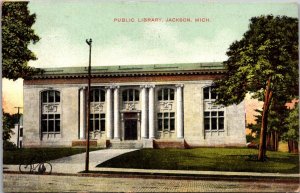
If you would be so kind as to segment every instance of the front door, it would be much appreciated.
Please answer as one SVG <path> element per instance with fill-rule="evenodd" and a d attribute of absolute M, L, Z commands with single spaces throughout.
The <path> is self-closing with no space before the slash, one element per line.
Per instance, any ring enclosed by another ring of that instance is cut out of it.
<path fill-rule="evenodd" d="M 125 128 L 125 134 L 124 139 L 127 140 L 137 140 L 137 119 L 125 119 L 124 128 L 125 126 L 124 130 Z"/>

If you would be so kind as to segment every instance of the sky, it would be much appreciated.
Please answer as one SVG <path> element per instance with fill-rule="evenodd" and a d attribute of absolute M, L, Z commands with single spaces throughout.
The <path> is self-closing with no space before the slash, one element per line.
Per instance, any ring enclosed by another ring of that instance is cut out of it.
<path fill-rule="evenodd" d="M 40 68 L 55 67 L 88 66 L 88 48 L 85 40 L 92 37 L 92 66 L 110 65 L 141 64 L 183 63 L 202 62 L 220 62 L 227 59 L 226 52 L 231 43 L 242 38 L 243 34 L 247 31 L 250 17 L 269 14 L 278 15 L 285 15 L 293 17 L 298 17 L 297 3 L 222 3 L 218 2 L 204 3 L 199 1 L 171 2 L 159 2 L 149 1 L 145 2 L 131 1 L 115 1 L 111 2 L 95 0 L 32 0 L 29 4 L 30 13 L 36 13 L 37 19 L 33 27 L 41 39 L 36 45 L 30 45 L 30 49 L 36 54 L 38 60 L 29 62 L 30 66 Z M 16 113 L 15 106 L 23 106 L 22 80 L 10 81 L 3 79 L 3 107 L 6 112 Z M 261 105 L 252 100 L 246 99 L 246 106 L 250 116 L 254 109 Z M 167 18 L 183 18 L 191 20 L 191 22 L 167 22 Z M 138 22 L 144 18 L 159 18 L 158 22 Z M 195 22 L 195 18 L 202 18 L 204 22 Z M 117 22 L 123 19 L 127 22 Z"/>

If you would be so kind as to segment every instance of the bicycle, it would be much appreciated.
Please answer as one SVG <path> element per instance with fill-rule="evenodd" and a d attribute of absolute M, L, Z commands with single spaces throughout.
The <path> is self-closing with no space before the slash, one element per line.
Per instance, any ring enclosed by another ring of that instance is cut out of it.
<path fill-rule="evenodd" d="M 50 175 L 52 171 L 52 165 L 48 162 L 43 162 L 33 163 L 33 161 L 32 161 L 28 164 L 20 164 L 19 167 L 19 171 L 22 173 L 34 173 L 35 170 L 37 172 L 35 173 L 41 174 L 45 174 Z"/>

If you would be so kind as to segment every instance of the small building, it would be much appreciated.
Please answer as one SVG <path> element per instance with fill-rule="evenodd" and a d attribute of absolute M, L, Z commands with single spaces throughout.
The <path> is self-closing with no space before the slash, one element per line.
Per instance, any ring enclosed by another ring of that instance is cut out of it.
<path fill-rule="evenodd" d="M 11 134 L 11 137 L 9 141 L 10 141 L 15 144 L 18 148 L 22 148 L 23 146 L 23 115 L 20 115 L 20 126 L 19 123 L 15 123 L 13 128 L 11 129 L 13 132 L 13 134 Z M 19 140 L 18 137 L 18 127 L 19 129 Z"/>
<path fill-rule="evenodd" d="M 128 65 L 124 66 L 102 66 L 92 67 L 92 72 L 90 101 L 90 112 L 87 117 L 87 79 L 88 67 L 67 67 L 42 69 L 42 73 L 24 79 L 24 126 L 23 147 L 46 147 L 79 146 L 85 144 L 85 133 L 86 121 L 89 121 L 91 145 L 119 148 L 188 147 L 210 146 L 245 146 L 246 142 L 245 135 L 245 117 L 244 102 L 239 104 L 226 107 L 214 104 L 217 97 L 212 91 L 214 80 L 220 78 L 225 72 L 223 63 L 189 63 L 183 64 Z"/>

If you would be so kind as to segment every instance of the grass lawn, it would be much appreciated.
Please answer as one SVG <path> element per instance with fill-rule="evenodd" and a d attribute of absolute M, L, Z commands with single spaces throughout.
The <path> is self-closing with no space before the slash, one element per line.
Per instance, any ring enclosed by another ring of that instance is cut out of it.
<path fill-rule="evenodd" d="M 267 152 L 268 161 L 264 162 L 250 161 L 248 156 L 257 154 L 259 150 L 243 148 L 196 148 L 194 149 L 143 149 L 121 155 L 96 166 L 99 167 L 129 168 L 148 169 L 157 169 L 180 170 L 191 170 L 214 171 L 229 171 L 250 172 L 299 173 L 299 155 L 292 154 L 281 152 Z"/>
<path fill-rule="evenodd" d="M 15 164 L 28 163 L 34 158 L 35 161 L 47 161 L 64 157 L 76 154 L 85 152 L 87 150 L 84 148 L 26 148 L 22 149 L 18 149 L 9 151 L 3 151 L 3 163 L 6 164 Z M 90 151 L 99 150 L 99 148 L 90 148 Z"/>

